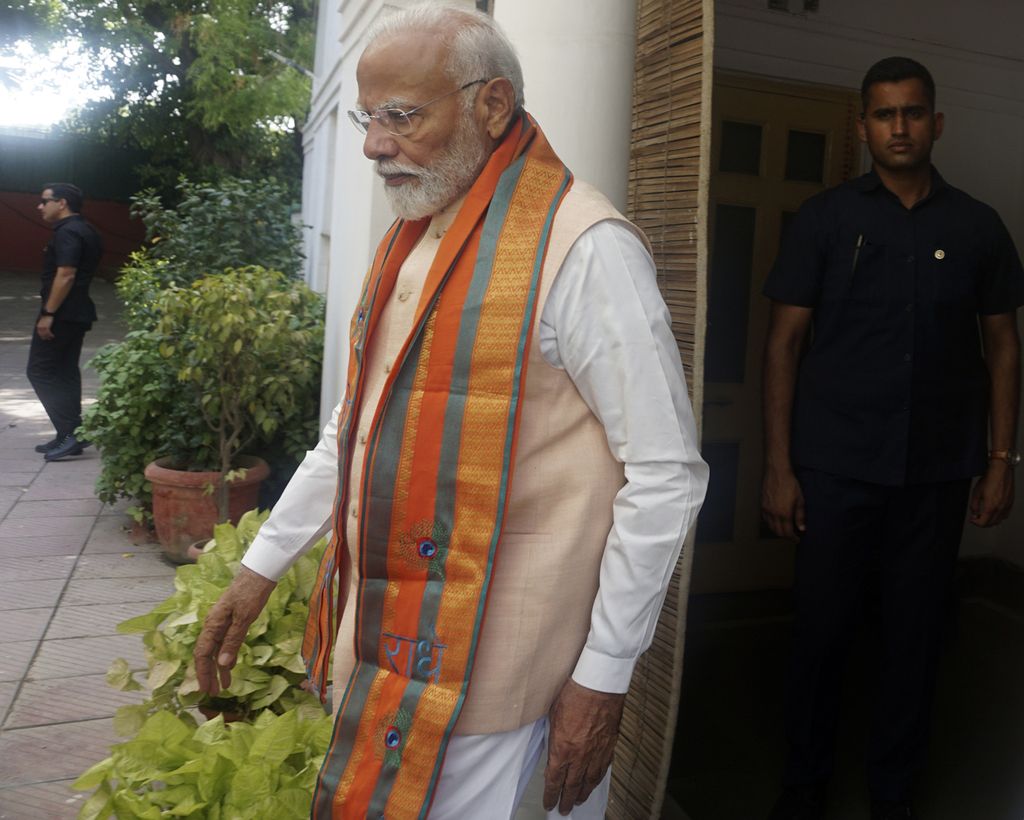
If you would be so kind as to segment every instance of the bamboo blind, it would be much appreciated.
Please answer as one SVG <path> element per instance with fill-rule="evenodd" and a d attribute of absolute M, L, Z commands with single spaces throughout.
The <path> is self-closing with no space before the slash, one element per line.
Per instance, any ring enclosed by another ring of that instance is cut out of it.
<path fill-rule="evenodd" d="M 697 421 L 700 426 L 706 306 L 707 211 L 711 122 L 713 0 L 637 0 L 637 36 L 633 96 L 633 121 L 627 213 L 630 219 L 645 232 L 653 247 L 659 285 L 671 313 L 673 330 L 681 353 Z M 686 609 L 693 550 L 692 532 L 672 577 L 651 648 L 639 661 L 627 699 L 613 768 L 608 817 L 617 820 L 660 817 L 671 756 L 681 682 Z"/>

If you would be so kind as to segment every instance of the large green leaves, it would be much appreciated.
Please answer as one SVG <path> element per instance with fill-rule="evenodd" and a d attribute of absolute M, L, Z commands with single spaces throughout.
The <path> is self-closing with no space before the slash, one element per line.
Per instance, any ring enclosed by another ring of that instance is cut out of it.
<path fill-rule="evenodd" d="M 214 701 L 199 691 L 192 651 L 206 615 L 238 572 L 242 556 L 269 513 L 250 511 L 241 518 L 237 527 L 225 523 L 215 527 L 215 536 L 195 565 L 179 566 L 175 576 L 175 592 L 149 612 L 118 624 L 121 633 L 141 633 L 148 666 L 145 684 L 150 696 L 144 704 L 121 706 L 115 718 L 115 727 L 121 735 L 133 734 L 150 713 L 168 710 L 191 720 L 186 710 L 198 704 L 254 717 L 266 709 L 279 714 L 301 706 L 303 713 L 314 714 L 321 709 L 317 698 L 300 688 L 305 678 L 305 666 L 300 653 L 313 579 L 324 548 L 324 542 L 298 560 L 276 586 L 262 613 L 251 626 L 232 673 L 232 685 Z M 108 683 L 122 691 L 142 688 L 123 659 L 117 659 L 107 672 Z"/>
<path fill-rule="evenodd" d="M 292 711 L 279 716 L 266 712 L 254 723 L 225 724 L 220 716 L 198 728 L 167 712 L 156 712 L 145 721 L 135 738 L 112 747 L 111 756 L 84 773 L 73 785 L 78 789 L 97 789 L 79 811 L 79 819 L 106 818 L 113 810 L 119 818 L 195 817 L 199 818 L 240 817 L 286 819 L 307 817 L 316 775 L 330 739 L 331 717 L 321 713 L 311 718 Z"/>

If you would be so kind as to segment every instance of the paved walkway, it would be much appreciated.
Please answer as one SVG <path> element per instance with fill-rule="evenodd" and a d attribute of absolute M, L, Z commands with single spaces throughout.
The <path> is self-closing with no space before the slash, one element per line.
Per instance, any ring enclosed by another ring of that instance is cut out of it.
<path fill-rule="evenodd" d="M 36 276 L 0 273 L 0 624 L 0 819 L 73 818 L 86 795 L 70 791 L 69 784 L 84 770 L 107 755 L 108 746 L 118 740 L 110 719 L 119 705 L 140 699 L 139 693 L 120 693 L 107 686 L 103 676 L 111 660 L 123 656 L 136 668 L 145 668 L 140 636 L 116 634 L 116 623 L 149 610 L 172 591 L 174 570 L 153 544 L 133 545 L 126 528 L 132 523 L 121 508 L 102 507 L 92 489 L 101 464 L 94 448 L 72 461 L 47 464 L 33 450 L 34 445 L 52 438 L 53 431 L 24 374 L 32 323 L 38 306 Z M 103 280 L 92 286 L 101 319 L 86 339 L 85 362 L 100 345 L 121 335 L 113 287 Z M 96 373 L 84 371 L 86 396 L 95 395 Z"/>

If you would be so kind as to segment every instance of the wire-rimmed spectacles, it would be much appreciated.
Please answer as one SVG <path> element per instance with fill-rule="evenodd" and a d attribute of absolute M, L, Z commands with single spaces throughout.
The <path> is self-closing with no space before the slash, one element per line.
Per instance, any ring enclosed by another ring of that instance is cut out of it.
<path fill-rule="evenodd" d="M 451 91 L 434 98 L 408 111 L 394 107 L 383 107 L 370 112 L 359 110 L 348 110 L 349 118 L 358 130 L 364 134 L 368 131 L 371 121 L 376 120 L 388 133 L 398 136 L 406 136 L 413 132 L 415 127 L 411 117 L 433 103 L 476 85 L 490 81 L 486 79 L 478 79 L 469 82 Z"/>

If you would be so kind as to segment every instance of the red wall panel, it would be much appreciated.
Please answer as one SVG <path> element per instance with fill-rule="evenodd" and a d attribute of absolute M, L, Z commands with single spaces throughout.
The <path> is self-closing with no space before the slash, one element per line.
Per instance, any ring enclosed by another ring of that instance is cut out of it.
<path fill-rule="evenodd" d="M 43 249 L 53 229 L 39 217 L 36 208 L 40 195 L 6 191 L 0 191 L 0 270 L 13 271 L 41 271 Z M 140 220 L 129 218 L 129 203 L 107 200 L 86 200 L 81 213 L 101 233 L 105 250 L 101 265 L 101 273 L 112 274 L 123 265 L 129 253 L 143 245 L 144 227 Z"/>

